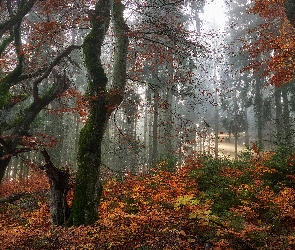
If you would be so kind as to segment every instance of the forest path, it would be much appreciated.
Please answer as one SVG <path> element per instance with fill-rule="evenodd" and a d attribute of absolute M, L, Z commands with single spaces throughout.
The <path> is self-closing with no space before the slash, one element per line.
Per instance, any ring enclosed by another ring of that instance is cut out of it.
<path fill-rule="evenodd" d="M 235 144 L 230 142 L 221 142 L 219 143 L 218 144 L 218 150 L 220 155 L 223 156 L 229 156 L 230 158 L 234 158 L 235 156 Z M 238 154 L 243 150 L 245 150 L 245 147 L 241 145 L 238 144 L 237 148 Z"/>

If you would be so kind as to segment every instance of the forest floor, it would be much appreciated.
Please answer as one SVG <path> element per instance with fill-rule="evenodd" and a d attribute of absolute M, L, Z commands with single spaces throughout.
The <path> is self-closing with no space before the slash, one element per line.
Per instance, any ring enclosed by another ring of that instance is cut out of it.
<path fill-rule="evenodd" d="M 124 179 L 111 176 L 104 182 L 104 190 L 99 209 L 99 219 L 95 225 L 68 228 L 64 226 L 51 226 L 49 218 L 48 195 L 48 180 L 42 172 L 32 172 L 31 178 L 20 180 L 4 180 L 0 186 L 0 235 L 1 249 L 6 250 L 48 250 L 54 249 L 61 250 L 76 249 L 161 250 L 168 249 L 191 250 L 195 249 L 220 250 L 291 250 L 295 248 L 295 152 L 290 149 L 283 149 L 276 152 L 264 152 L 258 159 L 254 149 L 253 155 L 245 155 L 243 159 L 235 160 L 223 158 L 216 159 L 210 155 L 187 158 L 186 163 L 182 168 L 177 169 L 164 160 L 158 163 L 148 174 L 135 176 L 129 175 Z M 68 193 L 68 202 L 70 206 L 73 198 L 73 189 Z"/>

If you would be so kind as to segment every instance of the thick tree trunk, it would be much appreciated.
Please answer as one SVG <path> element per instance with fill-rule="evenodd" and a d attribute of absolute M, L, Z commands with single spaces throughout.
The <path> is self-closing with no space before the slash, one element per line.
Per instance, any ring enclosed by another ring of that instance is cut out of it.
<path fill-rule="evenodd" d="M 64 171 L 60 171 L 55 177 L 56 178 L 50 178 L 50 200 L 49 204 L 50 208 L 50 220 L 53 225 L 60 225 L 64 224 L 69 217 L 70 213 L 70 211 L 66 198 L 69 186 L 68 185 L 69 176 L 69 172 Z"/>
<path fill-rule="evenodd" d="M 89 73 L 88 96 L 90 110 L 90 114 L 85 126 L 81 129 L 79 138 L 77 162 L 78 166 L 76 180 L 75 192 L 72 210 L 70 218 L 68 222 L 68 226 L 75 225 L 89 225 L 94 223 L 98 218 L 98 206 L 102 190 L 100 182 L 101 148 L 101 144 L 107 120 L 106 86 L 108 81 L 102 65 L 100 57 L 102 44 L 104 40 L 105 34 L 108 29 L 110 20 L 110 1 L 101 0 L 97 2 L 95 10 L 92 17 L 92 29 L 85 39 L 83 45 L 83 51 L 85 58 L 85 63 Z"/>
<path fill-rule="evenodd" d="M 102 139 L 105 127 L 107 121 L 105 104 L 99 103 L 100 110 L 97 110 L 97 115 L 89 118 L 87 122 L 80 132 L 78 156 L 78 167 L 76 179 L 75 196 L 70 219 L 67 225 L 89 225 L 94 223 L 98 218 L 98 207 L 100 198 L 102 191 L 102 187 L 100 183 L 101 148 Z"/>
<path fill-rule="evenodd" d="M 87 122 L 80 132 L 78 155 L 78 166 L 74 199 L 70 218 L 67 224 L 68 226 L 89 225 L 94 223 L 98 218 L 98 206 L 102 191 L 102 186 L 100 182 L 100 174 L 102 141 L 107 125 L 108 119 L 113 110 L 122 102 L 126 83 L 126 64 L 128 44 L 128 39 L 126 35 L 127 27 L 123 18 L 123 13 L 124 7 L 121 1 L 114 1 L 112 10 L 114 25 L 114 31 L 116 39 L 113 74 L 112 88 L 108 92 L 107 87 L 108 79 L 105 73 L 100 59 L 103 42 L 110 23 L 111 0 L 98 0 L 96 4 L 95 9 L 91 12 L 92 30 L 86 37 L 83 44 L 83 51 L 85 60 L 85 64 L 89 74 L 89 78 L 87 94 L 89 103 L 89 116 Z"/>

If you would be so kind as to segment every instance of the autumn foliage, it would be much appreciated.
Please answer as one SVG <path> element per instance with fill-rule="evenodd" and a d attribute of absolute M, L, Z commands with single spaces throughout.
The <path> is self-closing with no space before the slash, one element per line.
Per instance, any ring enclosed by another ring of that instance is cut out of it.
<path fill-rule="evenodd" d="M 295 221 L 294 156 L 293 151 L 284 149 L 269 153 L 258 153 L 254 150 L 245 152 L 239 160 L 215 159 L 210 156 L 203 156 L 187 159 L 186 164 L 178 169 L 171 169 L 167 161 L 163 160 L 148 174 L 128 175 L 123 177 L 109 176 L 105 182 L 103 194 L 99 209 L 100 218 L 95 225 L 86 227 L 51 227 L 49 220 L 48 196 L 46 192 L 48 184 L 44 175 L 20 181 L 6 181 L 1 184 L 1 198 L 9 197 L 14 193 L 25 192 L 24 196 L 14 201 L 0 203 L 1 217 L 1 234 L 2 249 L 205 249 L 259 249 L 292 249 L 295 245 L 294 227 Z M 72 198 L 72 191 L 68 197 L 70 202 Z"/>
<path fill-rule="evenodd" d="M 250 13 L 257 14 L 265 21 L 248 32 L 256 37 L 256 41 L 246 45 L 246 47 L 250 53 L 252 60 L 248 68 L 260 73 L 262 75 L 269 78 L 269 83 L 273 85 L 279 86 L 290 81 L 294 78 L 294 66 L 295 32 L 294 28 L 287 18 L 284 6 L 284 1 L 280 0 L 266 1 L 268 0 L 256 0 L 253 7 L 249 11 Z"/>

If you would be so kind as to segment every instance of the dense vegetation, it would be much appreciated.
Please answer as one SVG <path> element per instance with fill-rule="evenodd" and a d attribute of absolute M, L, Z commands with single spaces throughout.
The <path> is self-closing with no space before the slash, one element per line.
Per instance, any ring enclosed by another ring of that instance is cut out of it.
<path fill-rule="evenodd" d="M 50 225 L 48 201 L 48 181 L 42 172 L 35 173 L 29 178 L 20 181 L 6 180 L 1 186 L 1 234 L 2 249 L 235 249 L 293 249 L 295 245 L 294 225 L 295 221 L 294 213 L 295 209 L 295 155 L 292 149 L 279 149 L 275 152 L 258 153 L 255 149 L 245 151 L 237 160 L 223 159 L 216 159 L 208 155 L 200 155 L 195 158 L 187 159 L 185 165 L 179 168 L 165 160 L 161 161 L 151 170 L 149 174 L 127 175 L 122 179 L 105 173 L 103 197 L 99 209 L 99 219 L 93 226 L 83 226 L 72 228 L 58 227 Z M 71 189 L 67 198 L 70 205 L 73 194 Z"/>

